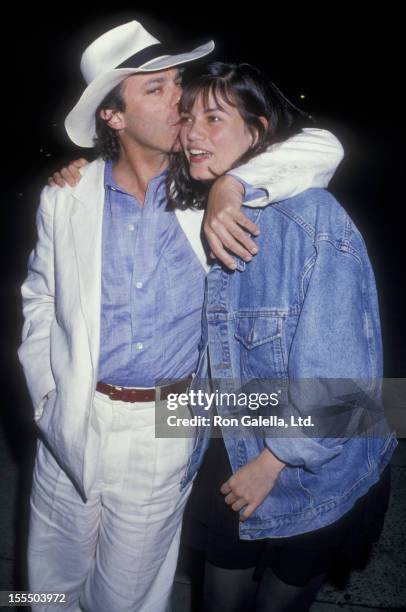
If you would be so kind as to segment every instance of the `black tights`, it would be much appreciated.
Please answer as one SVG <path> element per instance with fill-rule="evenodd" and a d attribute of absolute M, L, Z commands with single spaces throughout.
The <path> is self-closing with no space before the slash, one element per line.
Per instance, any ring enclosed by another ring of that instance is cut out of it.
<path fill-rule="evenodd" d="M 259 584 L 252 579 L 253 569 L 223 569 L 206 562 L 205 569 L 204 596 L 203 612 L 307 612 L 324 580 L 324 575 L 317 575 L 302 587 L 293 586 L 285 583 L 274 574 L 270 568 L 266 568 Z"/>

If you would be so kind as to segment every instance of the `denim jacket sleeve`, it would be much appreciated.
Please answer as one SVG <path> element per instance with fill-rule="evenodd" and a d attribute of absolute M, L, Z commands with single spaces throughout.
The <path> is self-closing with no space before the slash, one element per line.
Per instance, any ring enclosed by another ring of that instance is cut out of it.
<path fill-rule="evenodd" d="M 316 243 L 316 252 L 305 268 L 302 287 L 303 301 L 298 322 L 290 348 L 288 363 L 289 389 L 289 410 L 303 416 L 314 415 L 316 421 L 323 414 L 332 420 L 343 418 L 342 422 L 334 424 L 334 437 L 311 437 L 306 434 L 306 427 L 300 431 L 300 437 L 266 437 L 266 444 L 277 457 L 286 463 L 295 466 L 301 466 L 316 472 L 328 461 L 339 454 L 350 435 L 346 419 L 356 416 L 346 401 L 353 389 L 360 389 L 359 384 L 367 386 L 367 393 L 358 394 L 364 404 L 360 406 L 358 398 L 354 405 L 365 411 L 365 400 L 374 396 L 377 379 L 381 376 L 382 352 L 376 292 L 373 274 L 366 252 L 361 254 L 345 245 L 339 246 L 326 236 Z M 337 398 L 344 398 L 342 413 L 337 412 Z"/>
<path fill-rule="evenodd" d="M 326 188 L 342 159 L 344 154 L 343 147 L 337 138 L 329 131 L 317 128 L 307 128 L 283 142 L 272 145 L 263 153 L 258 155 L 245 164 L 232 170 L 229 174 L 258 190 L 257 197 L 244 199 L 244 205 L 252 207 L 259 207 L 292 197 L 310 188 Z"/>

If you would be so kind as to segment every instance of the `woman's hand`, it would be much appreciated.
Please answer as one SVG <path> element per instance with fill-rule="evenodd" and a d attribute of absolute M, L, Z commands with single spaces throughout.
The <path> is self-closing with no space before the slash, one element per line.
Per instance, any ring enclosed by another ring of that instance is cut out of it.
<path fill-rule="evenodd" d="M 48 186 L 56 186 L 63 187 L 67 184 L 72 187 L 76 185 L 81 179 L 81 175 L 79 169 L 89 163 L 85 158 L 80 158 L 70 163 L 67 167 L 62 168 L 59 172 L 55 172 L 52 176 L 48 178 Z"/>
<path fill-rule="evenodd" d="M 237 512 L 245 506 L 244 510 L 240 515 L 240 520 L 243 521 L 249 518 L 254 511 L 263 501 L 269 494 L 272 490 L 280 472 L 286 464 L 282 462 L 274 456 L 270 450 L 266 448 L 254 459 L 241 468 L 226 482 L 221 487 L 221 493 L 226 496 L 225 501 L 233 510 Z"/>
<path fill-rule="evenodd" d="M 242 184 L 236 179 L 229 175 L 224 175 L 215 181 L 210 190 L 203 227 L 209 245 L 213 256 L 220 260 L 224 265 L 231 269 L 235 269 L 236 265 L 234 259 L 227 250 L 245 261 L 250 261 L 258 251 L 257 245 L 250 237 L 247 232 L 253 235 L 258 235 L 260 229 L 241 210 L 244 192 Z"/>

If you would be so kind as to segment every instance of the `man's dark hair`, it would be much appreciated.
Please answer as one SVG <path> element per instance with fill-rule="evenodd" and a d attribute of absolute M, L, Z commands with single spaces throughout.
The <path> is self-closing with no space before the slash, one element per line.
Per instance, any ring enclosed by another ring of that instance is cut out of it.
<path fill-rule="evenodd" d="M 179 106 L 179 113 L 189 113 L 198 95 L 203 95 L 203 102 L 206 106 L 211 95 L 220 109 L 223 101 L 237 108 L 239 113 L 247 127 L 256 138 L 256 143 L 233 164 L 233 168 L 246 162 L 251 158 L 263 152 L 271 144 L 284 141 L 312 123 L 312 117 L 294 106 L 274 84 L 256 68 L 246 63 L 237 65 L 229 63 L 216 62 L 210 64 L 199 74 L 184 85 L 183 94 Z M 205 208 L 208 192 L 213 181 L 218 177 L 213 175 L 213 180 L 203 181 L 194 180 L 189 174 L 189 163 L 183 151 L 172 154 L 167 186 L 169 194 L 170 208 Z M 261 122 L 260 117 L 265 117 L 268 122 L 268 128 Z"/>
<path fill-rule="evenodd" d="M 95 114 L 95 127 L 96 135 L 94 138 L 94 145 L 97 156 L 105 160 L 117 161 L 119 154 L 119 140 L 117 135 L 117 131 L 108 126 L 107 122 L 99 116 L 102 109 L 111 109 L 117 111 L 125 111 L 126 107 L 121 91 L 122 83 L 119 83 L 115 88 L 108 93 L 98 107 Z"/>

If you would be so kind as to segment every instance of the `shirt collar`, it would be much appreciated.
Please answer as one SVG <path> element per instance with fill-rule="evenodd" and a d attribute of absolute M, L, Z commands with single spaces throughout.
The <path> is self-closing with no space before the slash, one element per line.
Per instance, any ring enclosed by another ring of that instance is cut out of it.
<path fill-rule="evenodd" d="M 107 160 L 105 164 L 104 179 L 104 186 L 124 193 L 128 193 L 116 183 L 113 176 L 113 163 L 111 160 Z M 167 166 L 161 173 L 152 179 L 152 181 L 165 178 L 169 172 L 169 168 Z"/>

